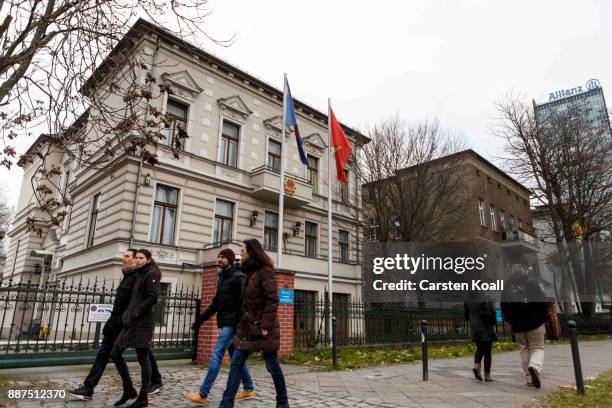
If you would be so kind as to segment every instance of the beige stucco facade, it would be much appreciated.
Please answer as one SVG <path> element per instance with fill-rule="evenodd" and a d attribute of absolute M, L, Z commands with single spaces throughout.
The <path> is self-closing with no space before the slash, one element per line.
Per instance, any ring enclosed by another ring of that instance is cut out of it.
<path fill-rule="evenodd" d="M 265 211 L 278 212 L 279 174 L 266 167 L 269 140 L 281 141 L 282 92 L 209 55 L 163 35 L 158 43 L 157 36 L 164 33 L 147 26 L 139 46 L 145 55 L 165 62 L 155 69 L 156 82 L 170 84 L 175 91 L 174 95 L 163 94 L 151 101 L 153 105 L 165 113 L 169 98 L 188 106 L 186 147 L 176 159 L 164 145 L 157 148 L 159 165 L 140 164 L 139 158 L 125 154 L 118 156 L 102 170 L 82 167 L 58 153 L 57 161 L 64 177 L 68 173 L 67 190 L 73 205 L 66 208 L 69 214 L 64 224 L 52 233 L 44 225 L 41 231 L 26 231 L 25 219 L 35 205 L 29 181 L 37 165 L 36 161 L 26 167 L 16 220 L 9 235 L 11 242 L 3 276 L 21 276 L 32 271 L 39 258 L 30 256 L 31 250 L 46 250 L 54 254 L 49 261 L 52 279 L 75 278 L 81 279 L 116 280 L 121 278 L 120 257 L 132 239 L 134 248 L 150 248 L 163 270 L 163 280 L 174 290 L 183 286 L 198 287 L 201 279 L 201 265 L 215 260 L 219 247 L 212 247 L 216 200 L 222 200 L 233 203 L 232 240 L 238 241 L 253 237 L 263 241 Z M 328 241 L 327 208 L 327 120 L 325 115 L 299 102 L 296 107 L 302 136 L 307 154 L 319 159 L 317 189 L 305 180 L 308 169 L 300 162 L 294 136 L 287 135 L 285 161 L 286 177 L 294 181 L 296 189 L 285 201 L 284 223 L 278 234 L 289 233 L 282 268 L 296 273 L 295 289 L 323 293 L 327 285 L 327 263 L 322 257 L 327 255 Z M 334 279 L 333 291 L 357 298 L 360 292 L 359 246 L 363 237 L 359 204 L 360 193 L 355 175 L 349 173 L 349 200 L 342 202 L 337 181 L 332 182 L 333 214 L 332 238 Z M 150 242 L 155 192 L 159 184 L 179 190 L 173 244 L 163 245 Z M 239 128 L 237 167 L 223 165 L 221 157 L 221 135 L 224 121 Z M 305 257 L 305 221 L 317 223 L 317 249 L 315 257 Z M 349 232 L 349 262 L 340 262 L 339 229 Z M 92 245 L 88 245 L 94 196 L 99 193 L 99 206 Z M 346 127 L 347 134 L 355 154 L 368 139 Z M 133 230 L 132 225 L 134 211 L 136 216 Z M 269 252 L 275 261 L 277 253 Z M 296 235 L 296 222 L 301 226 Z M 259 214 L 253 223 L 254 211 Z"/>

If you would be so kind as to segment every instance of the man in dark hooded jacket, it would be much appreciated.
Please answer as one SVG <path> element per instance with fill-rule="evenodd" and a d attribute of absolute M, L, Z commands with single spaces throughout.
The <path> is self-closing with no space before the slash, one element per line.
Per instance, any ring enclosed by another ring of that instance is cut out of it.
<path fill-rule="evenodd" d="M 544 293 L 537 282 L 529 278 L 527 271 L 519 263 L 512 266 L 512 274 L 502 294 L 501 310 L 505 321 L 510 323 L 520 348 L 521 364 L 526 377 L 526 384 L 540 389 L 541 383 L 540 374 L 543 366 L 545 337 L 546 332 L 545 327 L 548 317 L 548 307 Z"/>
<path fill-rule="evenodd" d="M 112 311 L 110 317 L 106 322 L 102 330 L 103 338 L 91 369 L 82 386 L 67 393 L 78 399 L 85 400 L 90 400 L 93 396 L 94 389 L 99 382 L 110 359 L 111 351 L 116 340 L 123 327 L 122 322 L 122 315 L 129 305 L 132 295 L 132 288 L 137 277 L 135 259 L 136 249 L 129 249 L 122 255 L 123 273 L 123 278 L 117 288 Z M 150 393 L 157 393 L 163 386 L 161 376 L 155 359 L 151 352 L 149 358 L 151 363 L 152 373 Z"/>
<path fill-rule="evenodd" d="M 222 360 L 226 350 L 231 358 L 235 350 L 232 342 L 236 332 L 237 324 L 240 318 L 243 286 L 246 277 L 245 274 L 235 268 L 235 255 L 232 249 L 226 248 L 219 253 L 217 262 L 221 270 L 217 278 L 217 288 L 215 297 L 207 308 L 193 326 L 193 330 L 198 330 L 203 322 L 208 320 L 216 314 L 217 325 L 220 329 L 217 341 L 211 354 L 211 358 L 207 374 L 198 392 L 183 392 L 183 396 L 190 401 L 201 405 L 206 403 L 208 395 L 220 369 Z M 242 379 L 244 391 L 236 396 L 236 400 L 242 400 L 254 398 L 255 394 L 251 377 L 246 364 L 242 370 Z"/>

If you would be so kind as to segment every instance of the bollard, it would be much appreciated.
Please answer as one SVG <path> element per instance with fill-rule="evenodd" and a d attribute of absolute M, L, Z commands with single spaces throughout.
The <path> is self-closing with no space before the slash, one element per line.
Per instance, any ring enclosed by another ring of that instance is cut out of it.
<path fill-rule="evenodd" d="M 423 381 L 428 381 L 428 360 L 427 337 L 427 321 L 422 319 L 421 326 L 421 337 L 422 357 L 423 377 Z"/>
<path fill-rule="evenodd" d="M 579 353 L 578 342 L 578 334 L 575 321 L 571 320 L 568 323 L 570 338 L 572 354 L 575 376 L 576 379 L 577 393 L 581 395 L 585 393 L 584 384 Z"/>
<path fill-rule="evenodd" d="M 332 317 L 332 359 L 334 368 L 337 364 L 337 321 L 336 317 Z"/>

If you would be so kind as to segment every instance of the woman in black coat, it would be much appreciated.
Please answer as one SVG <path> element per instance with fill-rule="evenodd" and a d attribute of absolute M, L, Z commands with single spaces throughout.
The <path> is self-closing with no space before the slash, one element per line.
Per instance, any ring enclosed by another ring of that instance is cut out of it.
<path fill-rule="evenodd" d="M 122 405 L 130 399 L 138 397 L 128 408 L 136 408 L 148 406 L 147 392 L 150 386 L 151 376 L 151 368 L 149 355 L 154 329 L 154 323 L 153 308 L 157 301 L 161 291 L 160 283 L 161 272 L 158 266 L 151 256 L 151 252 L 145 249 L 141 249 L 136 252 L 137 277 L 132 288 L 132 297 L 128 306 L 122 317 L 123 328 L 116 341 L 111 356 L 122 379 L 123 385 L 123 394 L 120 400 L 113 405 L 117 406 Z M 136 349 L 137 359 L 141 368 L 141 387 L 139 395 L 134 389 L 123 353 L 128 346 Z"/>
<path fill-rule="evenodd" d="M 496 312 L 494 304 L 484 294 L 478 293 L 471 293 L 468 298 L 468 302 L 464 303 L 464 309 L 465 319 L 469 321 L 470 327 L 471 340 L 475 342 L 477 349 L 475 353 L 473 372 L 476 379 L 482 382 L 481 369 L 481 363 L 484 357 L 484 370 L 486 382 L 491 382 L 492 346 L 492 342 L 497 341 L 496 326 Z"/>

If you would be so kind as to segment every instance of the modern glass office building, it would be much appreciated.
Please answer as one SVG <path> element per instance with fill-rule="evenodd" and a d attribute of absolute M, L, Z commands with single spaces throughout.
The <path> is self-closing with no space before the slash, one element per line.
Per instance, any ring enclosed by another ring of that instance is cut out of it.
<path fill-rule="evenodd" d="M 566 114 L 573 116 L 579 116 L 583 121 L 582 126 L 588 126 L 592 131 L 603 132 L 604 138 L 608 143 L 612 143 L 612 130 L 602 87 L 600 85 L 598 80 L 591 79 L 584 87 L 580 86 L 568 89 L 551 92 L 549 96 L 550 101 L 542 104 L 537 104 L 533 102 L 535 118 L 538 125 L 542 126 L 546 126 L 547 121 L 551 120 L 556 116 L 560 116 Z M 604 161 L 607 165 L 612 166 L 612 154 L 607 153 Z M 605 151 L 609 152 L 611 151 L 608 147 Z"/>
<path fill-rule="evenodd" d="M 577 112 L 585 115 L 586 123 L 593 129 L 601 128 L 607 133 L 609 138 L 612 138 L 612 132 L 608 113 L 602 88 L 597 80 L 592 80 L 587 83 L 586 91 L 582 91 L 583 87 L 578 87 L 567 90 L 558 91 L 549 94 L 551 101 L 540 104 L 533 102 L 535 118 L 539 124 L 545 124 L 553 115 L 560 115 L 566 112 Z"/>

